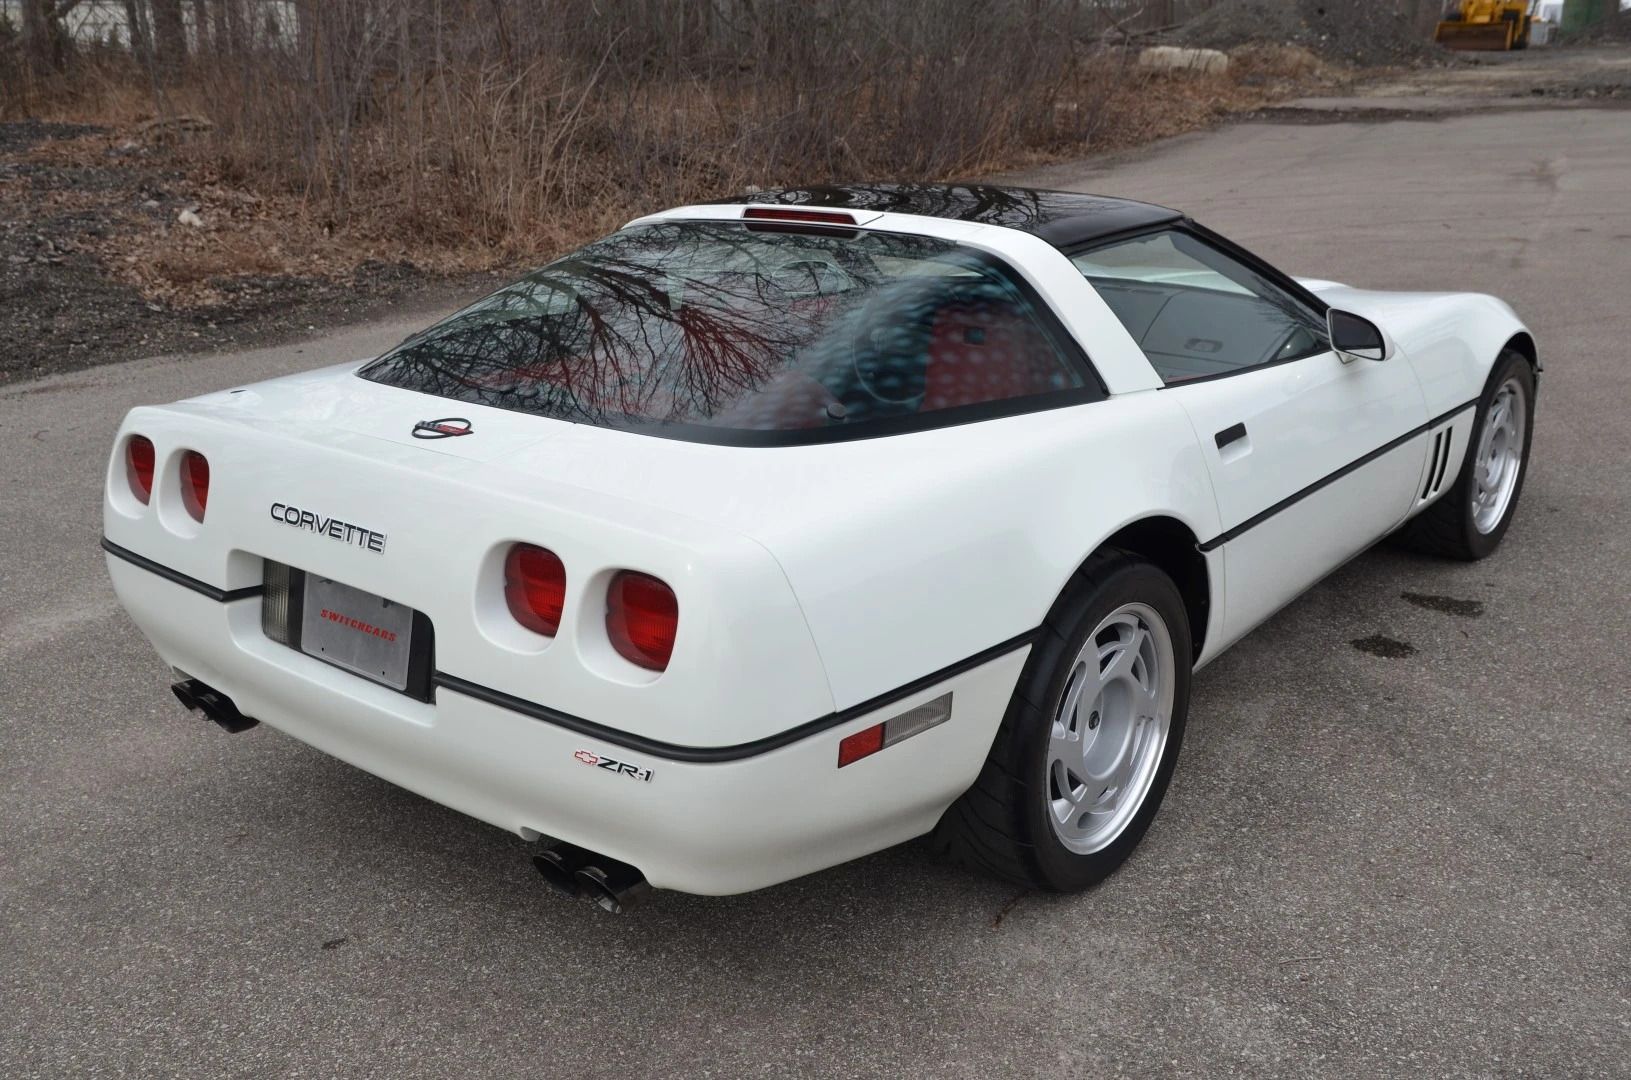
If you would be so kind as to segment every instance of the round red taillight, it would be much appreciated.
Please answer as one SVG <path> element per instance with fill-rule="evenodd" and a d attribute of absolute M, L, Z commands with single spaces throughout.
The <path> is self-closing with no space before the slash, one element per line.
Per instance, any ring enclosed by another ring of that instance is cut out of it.
<path fill-rule="evenodd" d="M 553 637 L 558 631 L 564 606 L 566 587 L 566 572 L 561 559 L 551 551 L 534 545 L 516 544 L 510 548 L 505 561 L 505 596 L 511 614 L 523 627 L 543 635 Z"/>
<path fill-rule="evenodd" d="M 200 523 L 204 520 L 209 488 L 209 467 L 206 457 L 195 451 L 187 451 L 183 457 L 182 470 L 184 501 L 190 514 Z"/>
<path fill-rule="evenodd" d="M 611 642 L 618 653 L 632 663 L 651 670 L 664 671 L 668 665 L 676 639 L 678 616 L 677 600 L 671 588 L 659 579 L 643 573 L 625 570 L 617 573 L 610 582 L 607 603 L 606 626 Z"/>
<path fill-rule="evenodd" d="M 126 457 L 128 478 L 133 493 L 141 503 L 148 504 L 152 491 L 156 457 L 153 443 L 147 437 L 136 435 L 131 437 L 126 446 Z"/>

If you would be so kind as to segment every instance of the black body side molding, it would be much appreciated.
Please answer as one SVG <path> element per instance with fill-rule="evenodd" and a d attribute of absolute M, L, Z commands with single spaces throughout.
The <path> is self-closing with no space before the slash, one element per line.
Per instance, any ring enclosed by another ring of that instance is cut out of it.
<path fill-rule="evenodd" d="M 692 747 L 637 736 L 438 671 L 434 677 L 438 687 L 475 698 L 491 704 L 596 739 L 644 754 L 675 761 L 709 763 L 739 760 L 775 750 L 869 714 L 1032 643 L 1039 631 L 1033 629 L 974 655 L 856 705 L 763 738 L 740 744 L 715 747 Z"/>
<path fill-rule="evenodd" d="M 617 746 L 669 760 L 704 763 L 739 760 L 774 750 L 869 714 L 1033 643 L 1040 629 L 1036 628 L 856 705 L 763 738 L 740 744 L 716 747 L 692 747 L 634 735 L 440 671 L 431 674 L 423 697 L 409 689 L 408 696 L 432 701 L 429 689 L 436 686 Z M 101 544 L 109 553 L 219 602 L 230 602 L 263 593 L 261 586 L 226 591 L 171 569 L 110 542 L 104 537 Z M 417 621 L 427 617 L 416 612 L 415 637 L 428 639 Z"/>
<path fill-rule="evenodd" d="M 1307 497 L 1378 458 L 1478 404 L 1478 400 L 1474 399 L 1456 407 L 1418 426 L 1321 478 L 1217 536 L 1198 545 L 1200 551 L 1209 552 L 1229 542 Z M 1221 449 L 1223 436 L 1231 432 L 1232 428 L 1218 434 Z"/>
<path fill-rule="evenodd" d="M 220 602 L 230 602 L 260 595 L 263 591 L 262 586 L 258 585 L 229 590 L 223 589 L 175 570 L 112 542 L 103 536 L 100 546 L 110 554 L 183 587 Z"/>

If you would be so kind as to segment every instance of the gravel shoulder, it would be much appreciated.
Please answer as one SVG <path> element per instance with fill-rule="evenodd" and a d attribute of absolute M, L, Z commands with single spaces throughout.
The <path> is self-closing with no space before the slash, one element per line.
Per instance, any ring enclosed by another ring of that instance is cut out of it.
<path fill-rule="evenodd" d="M 1631 43 L 1602 43 L 1562 48 L 1542 47 L 1511 53 L 1462 53 L 1454 64 L 1390 71 L 1341 93 L 1295 99 L 1265 111 L 1270 114 L 1285 116 L 1312 111 L 1358 113 L 1370 110 L 1429 113 L 1497 111 L 1530 108 L 1586 107 L 1631 108 Z"/>

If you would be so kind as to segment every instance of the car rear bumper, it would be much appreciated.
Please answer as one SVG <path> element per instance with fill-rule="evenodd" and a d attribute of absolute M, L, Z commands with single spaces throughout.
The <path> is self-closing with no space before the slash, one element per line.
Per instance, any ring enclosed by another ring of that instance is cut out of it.
<path fill-rule="evenodd" d="M 656 887 L 706 894 L 730 894 L 768 886 L 890 846 L 930 830 L 946 807 L 973 782 L 985 758 L 1029 649 L 1025 642 L 912 688 L 869 713 L 851 712 L 807 735 L 722 760 L 685 760 L 563 726 L 443 683 L 429 701 L 421 701 L 328 665 L 266 638 L 261 627 L 258 595 L 212 596 L 110 552 L 108 569 L 120 601 L 167 663 L 231 697 L 241 712 L 395 784 L 523 837 L 551 836 L 631 864 Z M 840 770 L 836 765 L 839 740 L 950 691 L 953 711 L 949 721 Z M 633 770 L 601 767 L 602 759 L 633 766 Z"/>

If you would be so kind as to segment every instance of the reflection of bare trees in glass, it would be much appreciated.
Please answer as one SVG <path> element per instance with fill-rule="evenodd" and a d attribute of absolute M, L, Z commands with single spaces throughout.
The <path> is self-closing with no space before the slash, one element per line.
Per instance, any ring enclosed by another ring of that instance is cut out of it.
<path fill-rule="evenodd" d="M 1018 295 L 976 255 L 941 239 L 903 234 L 795 231 L 721 223 L 656 224 L 622 231 L 551 264 L 406 342 L 364 370 L 365 377 L 439 396 L 597 425 L 647 421 L 771 429 L 868 418 L 868 410 L 839 407 L 860 365 L 907 367 L 920 399 L 930 321 L 951 296 Z M 907 394 L 877 399 L 872 410 L 914 411 L 919 402 Z"/>

